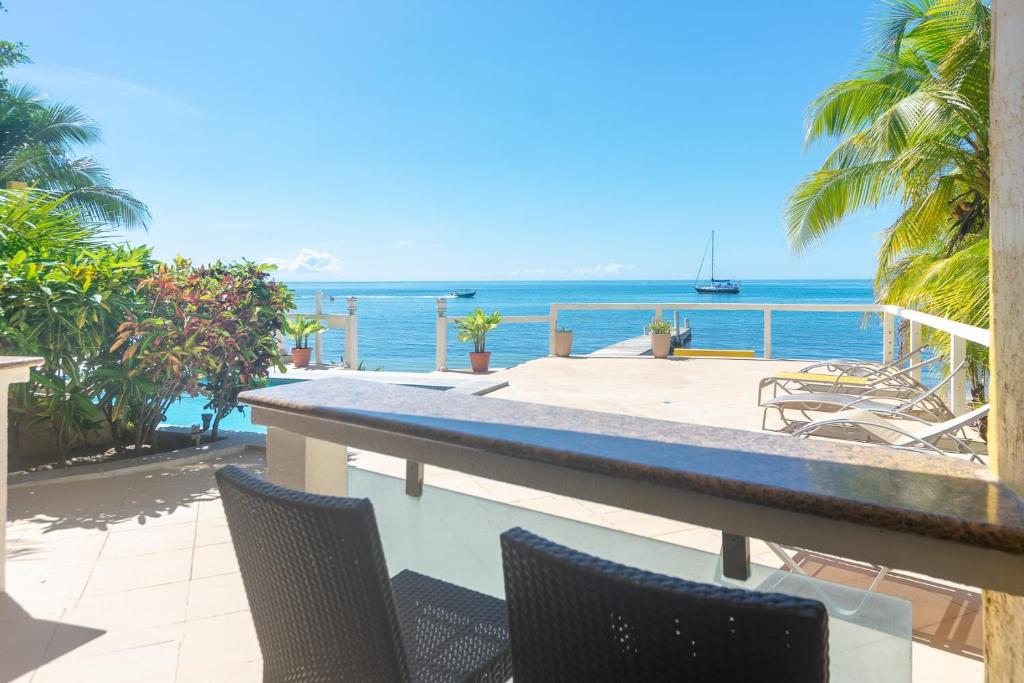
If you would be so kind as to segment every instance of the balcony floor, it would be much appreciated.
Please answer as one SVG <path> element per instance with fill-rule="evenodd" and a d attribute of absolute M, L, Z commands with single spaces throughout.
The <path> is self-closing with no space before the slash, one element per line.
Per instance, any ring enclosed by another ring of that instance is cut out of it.
<path fill-rule="evenodd" d="M 213 462 L 74 482 L 12 488 L 8 534 L 8 596 L 0 596 L 0 680 L 35 681 L 211 681 L 252 681 L 260 678 L 259 652 L 212 474 Z M 402 494 L 403 461 L 371 453 L 358 453 L 350 477 L 351 495 L 370 495 L 375 502 L 391 571 L 408 566 L 488 592 L 500 585 L 496 532 L 517 524 L 600 555 L 700 580 L 711 580 L 721 539 L 717 531 L 429 467 L 424 498 L 412 499 Z M 511 385 L 492 396 L 747 429 L 760 429 L 760 414 L 754 398 L 758 377 L 800 364 L 781 361 L 696 360 L 661 362 L 645 359 L 543 359 L 501 372 Z M 913 678 L 920 681 L 982 681 L 980 597 L 978 590 L 899 572 L 882 584 L 881 591 L 913 603 Z M 870 580 L 868 568 L 806 554 L 800 559 L 810 573 L 862 589 Z M 769 578 L 780 563 L 761 541 L 751 540 L 756 577 Z M 260 471 L 263 455 L 253 453 L 226 458 Z M 453 514 L 453 505 L 480 504 L 480 515 Z"/>

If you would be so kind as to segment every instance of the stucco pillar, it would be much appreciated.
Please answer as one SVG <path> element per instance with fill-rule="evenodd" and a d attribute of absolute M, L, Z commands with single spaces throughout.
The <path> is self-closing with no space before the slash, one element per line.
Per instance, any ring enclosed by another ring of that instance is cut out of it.
<path fill-rule="evenodd" d="M 41 364 L 42 360 L 38 358 L 0 357 L 0 474 L 3 478 L 0 482 L 0 553 L 0 593 L 5 592 L 6 538 L 7 508 L 7 482 L 8 460 L 7 444 L 8 422 L 8 390 L 10 385 L 24 382 L 29 379 L 30 369 Z"/>
<path fill-rule="evenodd" d="M 1024 3 L 1019 0 L 994 0 L 992 10 L 993 37 L 991 87 L 991 324 L 992 336 L 991 359 L 991 415 L 989 431 L 990 465 L 999 478 L 1024 496 L 1024 346 L 1020 343 L 1024 335 Z M 986 680 L 990 683 L 1008 683 L 1024 678 L 1024 598 L 986 590 L 984 597 Z"/>

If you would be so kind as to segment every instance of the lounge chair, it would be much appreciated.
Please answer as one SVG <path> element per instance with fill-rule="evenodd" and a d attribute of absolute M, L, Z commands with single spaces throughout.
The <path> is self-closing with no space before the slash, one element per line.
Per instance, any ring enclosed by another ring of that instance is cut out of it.
<path fill-rule="evenodd" d="M 929 389 L 923 389 L 913 395 L 892 396 L 885 386 L 854 394 L 838 392 L 794 392 L 776 396 L 758 403 L 764 410 L 761 429 L 767 429 L 767 417 L 770 410 L 776 410 L 783 423 L 782 431 L 791 431 L 794 423 L 786 415 L 787 410 L 798 410 L 805 419 L 798 426 L 814 421 L 807 412 L 819 412 L 832 413 L 843 410 L 858 409 L 893 418 L 914 417 L 933 422 L 939 422 L 955 418 L 954 414 L 938 395 L 941 390 L 952 381 L 965 365 L 963 361 L 943 380 Z"/>
<path fill-rule="evenodd" d="M 792 429 L 791 434 L 799 437 L 821 436 L 859 441 L 886 445 L 895 448 L 944 455 L 956 454 L 969 456 L 970 460 L 984 464 L 983 453 L 978 444 L 969 437 L 965 430 L 987 414 L 989 409 L 987 404 L 963 415 L 936 423 L 905 415 L 903 419 L 897 420 L 885 418 L 868 411 L 857 409 L 840 411 L 833 416 L 813 421 Z"/>
<path fill-rule="evenodd" d="M 811 682 L 828 680 L 828 614 L 819 601 L 775 593 L 749 591 L 687 581 L 610 562 L 556 544 L 521 529 L 513 529 L 501 535 L 501 543 L 515 683 L 559 681 L 622 682 L 690 681 L 700 683 L 724 681 Z"/>
<path fill-rule="evenodd" d="M 846 358 L 835 358 L 814 363 L 801 369 L 800 372 L 821 373 L 823 370 L 830 373 L 849 371 L 852 375 L 857 376 L 876 373 L 881 370 L 887 370 L 893 372 L 898 372 L 903 369 L 903 365 L 922 353 L 926 346 L 920 346 L 915 349 L 889 363 L 869 360 Z M 909 364 L 915 367 L 932 362 L 933 358 L 922 362 Z"/>
<path fill-rule="evenodd" d="M 795 436 L 805 437 L 814 435 L 833 436 L 820 433 L 826 429 L 839 427 L 847 437 L 882 443 L 897 448 L 947 455 L 952 453 L 945 448 L 951 443 L 956 445 L 955 453 L 969 455 L 971 460 L 984 464 L 984 460 L 963 436 L 965 429 L 986 415 L 990 407 L 986 404 L 966 414 L 937 423 L 909 419 L 901 420 L 886 419 L 866 410 L 843 410 L 833 417 L 811 422 L 791 432 Z M 842 616 L 851 616 L 857 613 L 866 600 L 868 595 L 876 589 L 892 569 L 881 565 L 871 565 L 876 574 L 858 605 L 852 609 L 840 607 L 834 603 L 830 604 L 831 610 Z M 766 545 L 777 555 L 790 570 L 804 576 L 809 576 L 784 546 L 766 540 Z"/>
<path fill-rule="evenodd" d="M 912 373 L 917 369 L 937 361 L 938 357 L 925 360 L 903 369 L 894 369 L 887 365 L 876 368 L 859 365 L 852 365 L 835 373 L 808 370 L 779 372 L 760 381 L 758 389 L 758 403 L 763 403 L 765 389 L 771 387 L 772 397 L 776 397 L 781 393 L 808 392 L 860 394 L 872 392 L 876 395 L 898 398 L 910 398 L 928 388 L 913 378 Z M 818 366 L 818 370 L 828 369 Z M 816 366 L 807 366 L 813 370 Z"/>

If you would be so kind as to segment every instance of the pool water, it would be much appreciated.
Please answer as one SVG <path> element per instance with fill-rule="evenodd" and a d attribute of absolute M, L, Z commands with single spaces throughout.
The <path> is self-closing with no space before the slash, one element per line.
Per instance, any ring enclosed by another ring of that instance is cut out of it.
<path fill-rule="evenodd" d="M 203 396 L 192 397 L 185 394 L 170 406 L 165 414 L 165 419 L 161 426 L 189 427 L 202 424 L 202 414 L 208 411 L 203 408 L 209 400 Z M 225 430 L 262 433 L 266 432 L 265 426 L 251 423 L 251 409 L 243 405 L 242 410 L 235 410 L 221 420 L 220 429 Z M 275 378 L 270 380 L 269 385 L 274 386 L 304 381 L 306 380 Z"/>

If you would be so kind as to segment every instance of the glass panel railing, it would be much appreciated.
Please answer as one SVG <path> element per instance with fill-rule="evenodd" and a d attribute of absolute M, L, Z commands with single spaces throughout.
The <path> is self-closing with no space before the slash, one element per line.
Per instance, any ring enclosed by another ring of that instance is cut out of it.
<path fill-rule="evenodd" d="M 430 486 L 419 499 L 405 495 L 403 480 L 351 467 L 349 471 L 349 495 L 370 498 L 374 504 L 390 573 L 409 569 L 503 598 L 503 583 L 498 534 L 517 525 L 572 548 L 617 562 L 694 581 L 802 596 L 822 601 L 829 612 L 831 681 L 842 683 L 906 682 L 911 680 L 911 655 L 912 607 L 908 601 L 753 564 L 751 579 L 741 583 L 722 577 L 719 555 Z"/>

